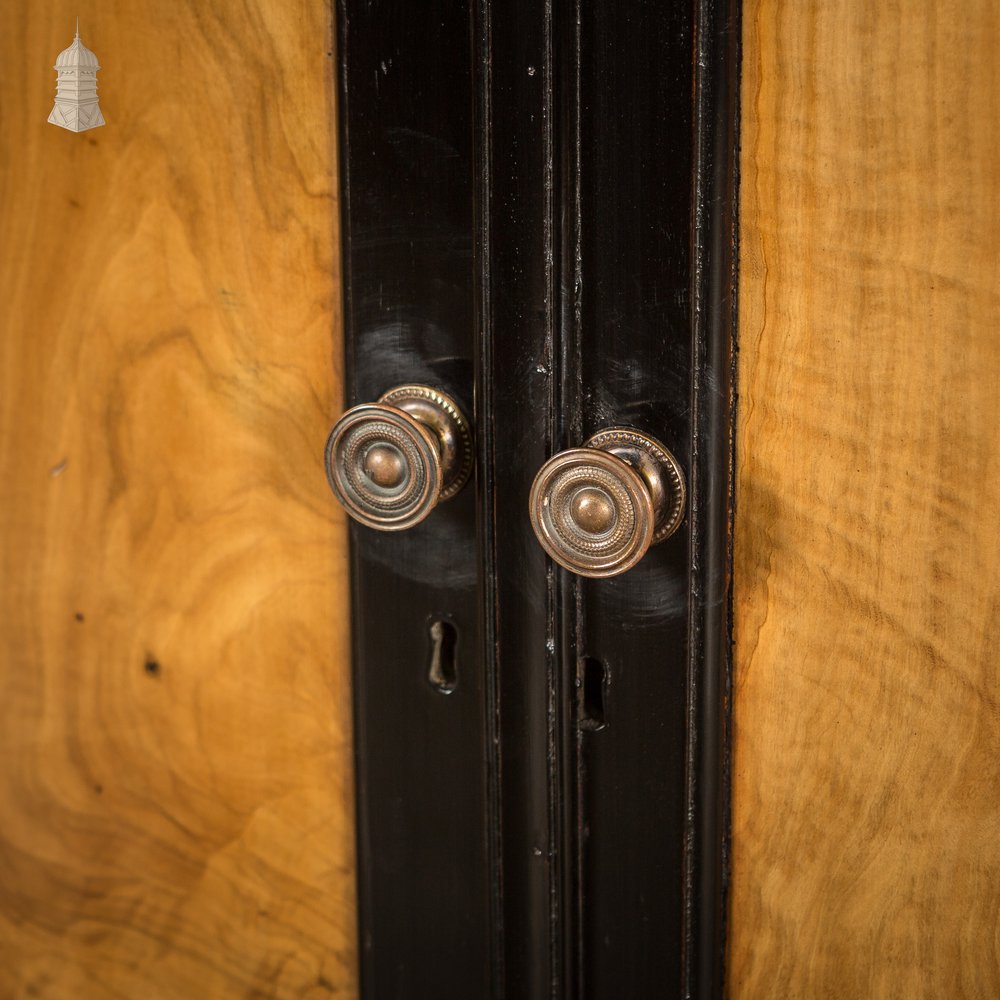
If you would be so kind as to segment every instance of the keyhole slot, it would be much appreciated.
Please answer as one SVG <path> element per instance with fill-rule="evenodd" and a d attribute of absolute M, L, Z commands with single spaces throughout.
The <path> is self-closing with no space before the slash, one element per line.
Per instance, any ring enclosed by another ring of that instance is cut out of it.
<path fill-rule="evenodd" d="M 597 731 L 607 727 L 606 701 L 607 697 L 608 675 L 604 663 L 594 657 L 582 657 L 579 662 L 579 728 L 591 731 Z"/>
<path fill-rule="evenodd" d="M 456 655 L 458 640 L 457 627 L 450 621 L 443 618 L 431 620 L 429 627 L 431 650 L 428 678 L 432 686 L 441 693 L 448 694 L 455 690 L 458 681 Z"/>

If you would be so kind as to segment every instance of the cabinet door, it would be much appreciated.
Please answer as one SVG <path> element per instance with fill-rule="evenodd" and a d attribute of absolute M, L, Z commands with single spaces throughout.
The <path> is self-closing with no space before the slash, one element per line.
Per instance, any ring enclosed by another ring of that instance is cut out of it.
<path fill-rule="evenodd" d="M 347 402 L 364 408 L 400 384 L 417 383 L 456 399 L 475 426 L 476 472 L 466 489 L 405 532 L 354 523 L 351 530 L 362 989 L 369 997 L 711 997 L 721 995 L 725 864 L 728 614 L 738 17 L 734 6 L 677 2 L 628 5 L 469 2 L 431 11 L 406 0 L 374 4 L 341 0 L 339 23 Z M 678 460 L 687 490 L 681 525 L 624 574 L 598 578 L 572 573 L 547 557 L 532 528 L 529 504 L 542 465 L 610 427 L 658 437 Z M 331 477 L 358 475 L 359 449 L 331 448 Z M 441 667 L 442 633 L 449 634 L 449 670 Z"/>
<path fill-rule="evenodd" d="M 1000 10 L 993 1 L 874 5 L 855 0 L 808 5 L 753 0 L 744 10 L 740 403 L 735 586 L 736 632 L 734 808 L 730 986 L 733 998 L 982 998 L 1000 995 L 997 887 L 1000 883 L 1000 716 L 997 712 L 1000 464 L 998 395 L 1000 288 Z"/>
<path fill-rule="evenodd" d="M 0 168 L 0 800 L 0 996 L 60 1000 L 349 996 L 354 982 L 353 819 L 345 530 L 322 476 L 322 446 L 341 389 L 331 13 L 323 2 L 135 2 L 78 9 L 68 4 L 7 3 L 0 45 L 5 89 Z M 77 12 L 81 38 L 99 57 L 98 88 L 106 126 L 76 134 L 45 122 L 55 94 L 55 56 L 72 42 Z"/>

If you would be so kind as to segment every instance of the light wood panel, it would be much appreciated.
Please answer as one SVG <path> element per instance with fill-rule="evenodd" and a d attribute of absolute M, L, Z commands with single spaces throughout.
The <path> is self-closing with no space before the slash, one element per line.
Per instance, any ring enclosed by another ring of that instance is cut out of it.
<path fill-rule="evenodd" d="M 743 104 L 740 414 L 736 549 L 735 766 L 730 986 L 733 998 L 991 998 L 1000 996 L 1000 539 L 996 520 L 1000 502 L 1000 6 L 992 0 L 869 3 L 853 0 L 814 4 L 753 0 L 745 8 Z"/>
<path fill-rule="evenodd" d="M 322 0 L 127 2 L 79 8 L 62 0 L 6 1 L 0 51 L 4 74 L 0 196 L 0 996 L 58 998 L 346 997 L 354 994 L 355 928 L 344 525 L 325 484 L 320 455 L 340 388 L 330 9 Z M 77 12 L 83 41 L 98 54 L 105 128 L 74 135 L 46 123 L 55 90 L 54 58 L 71 41 Z"/>

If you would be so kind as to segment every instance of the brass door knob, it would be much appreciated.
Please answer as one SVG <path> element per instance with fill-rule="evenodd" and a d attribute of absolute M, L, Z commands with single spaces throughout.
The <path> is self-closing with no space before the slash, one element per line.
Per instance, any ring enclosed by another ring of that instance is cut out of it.
<path fill-rule="evenodd" d="M 352 518 L 370 527 L 385 531 L 403 530 L 423 521 L 437 504 L 458 494 L 469 478 L 473 464 L 473 444 L 469 423 L 456 402 L 438 389 L 409 383 L 387 391 L 376 403 L 358 405 L 348 410 L 335 424 L 327 441 L 325 458 L 328 481 L 336 497 Z"/>
<path fill-rule="evenodd" d="M 552 457 L 542 467 L 533 481 L 529 504 L 531 523 L 542 546 L 555 562 L 581 576 L 600 578 L 622 574 L 641 560 L 648 548 L 670 536 L 683 520 L 686 491 L 683 470 L 668 449 L 653 438 L 631 428 L 616 427 L 603 430 L 589 439 L 583 447 L 566 450 Z"/>

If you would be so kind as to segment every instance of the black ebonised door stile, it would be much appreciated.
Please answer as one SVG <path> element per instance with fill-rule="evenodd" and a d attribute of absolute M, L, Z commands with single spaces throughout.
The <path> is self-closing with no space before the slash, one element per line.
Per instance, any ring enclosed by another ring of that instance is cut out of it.
<path fill-rule="evenodd" d="M 340 1 L 341 137 L 348 404 L 375 398 L 396 383 L 420 381 L 452 393 L 475 415 L 477 483 L 412 530 L 390 535 L 352 526 L 362 992 L 371 997 L 614 997 L 721 996 L 725 858 L 729 557 L 738 23 L 736 3 L 530 3 L 433 5 Z M 688 473 L 689 509 L 681 529 L 620 578 L 585 581 L 548 561 L 529 526 L 526 500 L 537 469 L 552 455 L 615 423 L 634 426 L 666 441 Z M 454 691 L 430 683 L 431 626 L 444 618 L 457 632 Z"/>
<path fill-rule="evenodd" d="M 491 987 L 491 885 L 486 837 L 488 801 L 485 767 L 483 601 L 478 569 L 476 490 L 468 489 L 406 533 L 382 533 L 352 523 L 351 550 L 361 978 L 363 995 L 373 997 L 488 997 Z M 430 5 L 403 3 L 340 3 L 339 15 L 341 91 L 340 140 L 347 397 L 350 403 L 375 399 L 386 389 L 410 381 L 445 387 L 472 412 L 474 343 L 471 82 L 468 8 L 461 4 Z M 455 689 L 446 695 L 429 681 L 433 622 L 444 619 L 456 629 Z"/>

